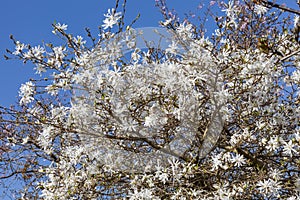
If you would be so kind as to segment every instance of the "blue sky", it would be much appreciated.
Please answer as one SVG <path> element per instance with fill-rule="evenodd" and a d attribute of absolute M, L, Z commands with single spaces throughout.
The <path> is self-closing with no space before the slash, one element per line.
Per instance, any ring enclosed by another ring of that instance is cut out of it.
<path fill-rule="evenodd" d="M 51 42 L 60 41 L 51 33 L 52 27 L 51 25 L 54 21 L 68 24 L 68 31 L 74 35 L 80 35 L 85 36 L 84 28 L 88 27 L 93 31 L 97 32 L 97 27 L 102 24 L 103 14 L 106 13 L 108 8 L 114 7 L 115 0 L 91 0 L 87 1 L 71 0 L 73 1 L 59 0 L 44 1 L 38 0 L 1 0 L 0 15 L 1 22 L 0 35 L 0 105 L 8 106 L 17 102 L 18 90 L 21 84 L 25 82 L 34 75 L 33 64 L 28 64 L 24 65 L 21 61 L 15 60 L 6 61 L 3 56 L 7 48 L 13 50 L 14 46 L 8 35 L 13 34 L 16 39 L 24 43 L 34 45 L 42 44 L 42 42 Z M 155 5 L 155 0 L 128 0 L 126 15 L 127 22 L 132 21 L 139 12 L 142 15 L 135 25 L 135 27 L 152 27 L 158 26 L 158 21 L 163 19 Z M 168 5 L 175 8 L 180 13 L 187 13 L 192 10 L 196 10 L 200 0 L 172 0 Z"/>

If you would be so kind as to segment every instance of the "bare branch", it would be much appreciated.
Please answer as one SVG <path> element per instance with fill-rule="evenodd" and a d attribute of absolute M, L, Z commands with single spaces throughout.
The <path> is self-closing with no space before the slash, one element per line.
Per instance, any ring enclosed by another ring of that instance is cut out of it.
<path fill-rule="evenodd" d="M 266 5 L 268 7 L 272 7 L 277 8 L 281 10 L 295 14 L 300 15 L 300 11 L 287 7 L 283 5 L 278 4 L 270 1 L 262 0 L 262 5 Z"/>

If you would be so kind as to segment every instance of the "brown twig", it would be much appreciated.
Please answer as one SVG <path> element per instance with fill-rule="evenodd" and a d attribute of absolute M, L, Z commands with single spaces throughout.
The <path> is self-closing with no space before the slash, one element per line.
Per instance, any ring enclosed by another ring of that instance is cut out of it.
<path fill-rule="evenodd" d="M 270 1 L 263 0 L 262 3 L 266 5 L 268 7 L 272 7 L 277 8 L 284 11 L 292 13 L 299 15 L 300 15 L 300 11 L 284 6 Z"/>
<path fill-rule="evenodd" d="M 284 61 L 297 54 L 300 53 L 300 50 L 298 50 L 296 51 L 281 58 L 280 61 Z"/>

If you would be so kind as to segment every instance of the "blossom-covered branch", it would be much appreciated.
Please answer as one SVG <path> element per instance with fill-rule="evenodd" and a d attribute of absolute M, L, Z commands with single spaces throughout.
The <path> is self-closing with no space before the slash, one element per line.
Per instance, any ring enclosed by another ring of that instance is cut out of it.
<path fill-rule="evenodd" d="M 298 17 L 294 19 L 248 1 L 211 1 L 207 11 L 215 23 L 213 33 L 205 32 L 204 27 L 188 17 L 180 20 L 180 15 L 168 7 L 164 0 L 156 1 L 164 19 L 157 23 L 168 30 L 168 36 L 162 36 L 170 42 L 166 49 L 161 49 L 146 40 L 147 49 L 138 47 L 137 39 L 141 33 L 128 25 L 124 31 L 124 9 L 117 7 L 108 9 L 98 37 L 93 37 L 88 29 L 87 33 L 92 42 L 91 48 L 83 37 L 69 34 L 67 24 L 57 23 L 53 25 L 53 33 L 62 39 L 62 44 L 57 46 L 50 43 L 36 46 L 31 46 L 11 37 L 16 47 L 8 52 L 7 58 L 14 58 L 33 63 L 35 72 L 42 77 L 29 80 L 20 87 L 19 104 L 9 108 L 0 107 L 1 180 L 17 178 L 25 181 L 24 187 L 16 195 L 22 199 L 215 199 L 298 199 L 300 189 L 300 130 L 299 126 L 300 82 L 300 46 L 293 30 L 298 26 Z"/>

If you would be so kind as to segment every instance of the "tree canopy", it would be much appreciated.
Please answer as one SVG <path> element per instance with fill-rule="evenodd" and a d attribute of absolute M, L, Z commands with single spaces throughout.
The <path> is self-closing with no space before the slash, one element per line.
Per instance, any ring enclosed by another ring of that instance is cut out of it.
<path fill-rule="evenodd" d="M 124 24 L 126 1 L 122 4 L 117 0 L 115 8 L 109 9 L 96 37 L 87 29 L 87 38 L 68 33 L 67 24 L 53 23 L 53 33 L 62 39 L 62 44 L 56 47 L 52 42 L 32 47 L 10 36 L 16 47 L 4 56 L 35 64 L 34 70 L 40 75 L 40 79 L 30 79 L 20 87 L 19 104 L 0 109 L 0 177 L 3 185 L 11 179 L 21 179 L 25 184 L 22 190 L 14 191 L 19 199 L 198 199 L 300 199 L 300 130 L 299 126 L 300 106 L 300 78 L 299 11 L 272 1 L 258 0 L 228 1 L 210 1 L 206 8 L 205 16 L 180 19 L 164 0 L 155 1 L 162 14 L 162 21 L 157 23 L 170 34 L 160 35 L 162 40 L 168 40 L 170 44 L 166 50 L 145 40 L 147 48 L 141 49 L 137 44 L 137 38 L 141 33 L 132 28 L 132 24 Z M 214 19 L 215 24 L 213 33 L 206 30 L 206 18 Z"/>

